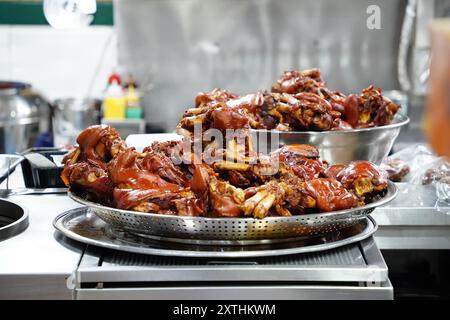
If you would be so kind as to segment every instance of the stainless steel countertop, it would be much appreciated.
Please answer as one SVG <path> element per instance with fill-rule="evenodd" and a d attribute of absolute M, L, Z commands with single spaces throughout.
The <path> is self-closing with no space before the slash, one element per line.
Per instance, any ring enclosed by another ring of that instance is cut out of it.
<path fill-rule="evenodd" d="M 0 242 L 0 299 L 16 297 L 16 293 L 20 293 L 23 298 L 33 298 L 64 299 L 71 298 L 71 294 L 66 285 L 66 279 L 75 269 L 80 258 L 80 250 L 76 248 L 69 249 L 60 244 L 55 238 L 55 230 L 52 225 L 52 221 L 60 212 L 80 206 L 63 194 L 54 195 L 30 195 L 12 196 L 8 198 L 26 207 L 29 212 L 29 226 L 24 232 L 11 238 Z M 10 184 L 13 188 L 22 186 L 20 182 L 22 178 L 20 168 L 18 168 L 11 177 Z M 49 291 L 42 287 L 51 285 L 55 289 L 44 296 L 38 294 Z"/>
<path fill-rule="evenodd" d="M 57 195 L 35 196 L 32 195 L 28 196 L 13 196 L 9 198 L 29 209 L 29 226 L 25 231 L 18 235 L 4 241 L 0 242 L 0 274 L 43 273 L 50 273 L 57 274 L 71 272 L 79 259 L 79 253 L 69 250 L 65 248 L 55 240 L 55 231 L 52 225 L 53 220 L 56 215 L 64 211 L 79 206 L 65 195 Z"/>
<path fill-rule="evenodd" d="M 397 198 L 387 206 L 376 209 L 372 214 L 379 226 L 378 230 L 375 237 L 379 249 L 450 249 L 450 207 L 440 208 L 439 210 L 435 208 L 436 196 L 434 187 L 430 186 L 412 185 L 402 183 L 398 184 L 399 190 Z"/>

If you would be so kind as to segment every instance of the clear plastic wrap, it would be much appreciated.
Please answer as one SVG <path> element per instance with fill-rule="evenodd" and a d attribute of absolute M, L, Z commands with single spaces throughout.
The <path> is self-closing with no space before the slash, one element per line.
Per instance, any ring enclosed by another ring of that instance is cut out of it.
<path fill-rule="evenodd" d="M 450 163 L 447 159 L 435 155 L 428 146 L 421 144 L 414 144 L 392 155 L 385 159 L 381 166 L 387 173 L 391 180 L 397 182 L 402 182 L 406 185 L 401 191 L 407 195 L 408 202 L 404 206 L 425 206 L 426 200 L 430 198 L 430 191 L 436 197 L 435 206 L 436 209 L 450 215 Z"/>
<path fill-rule="evenodd" d="M 450 214 L 450 162 L 443 158 L 437 158 L 435 162 L 431 163 L 427 168 L 425 172 L 422 177 L 422 184 L 426 185 L 430 184 L 435 186 L 437 199 L 436 206 L 438 210 L 446 212 L 448 214 Z"/>

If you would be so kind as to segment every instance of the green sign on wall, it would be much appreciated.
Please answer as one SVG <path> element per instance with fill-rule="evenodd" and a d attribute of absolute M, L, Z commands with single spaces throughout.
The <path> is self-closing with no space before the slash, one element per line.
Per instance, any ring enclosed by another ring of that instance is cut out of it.
<path fill-rule="evenodd" d="M 0 24 L 30 25 L 48 25 L 43 12 L 43 1 L 8 1 L 0 0 Z M 112 1 L 97 1 L 97 11 L 92 25 L 113 25 L 113 6 Z"/>

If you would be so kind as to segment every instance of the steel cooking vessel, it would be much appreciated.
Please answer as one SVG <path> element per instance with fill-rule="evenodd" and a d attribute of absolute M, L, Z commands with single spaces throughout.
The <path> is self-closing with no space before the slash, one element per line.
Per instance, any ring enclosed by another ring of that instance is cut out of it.
<path fill-rule="evenodd" d="M 54 109 L 53 120 L 53 132 L 55 144 L 57 146 L 68 145 L 66 144 L 72 145 L 76 143 L 76 139 L 80 132 L 86 128 L 92 125 L 100 124 L 100 118 L 101 100 L 93 98 L 78 99 L 72 98 L 56 99 L 53 104 Z"/>
<path fill-rule="evenodd" d="M 267 153 L 284 145 L 291 144 L 310 144 L 316 146 L 319 150 L 321 158 L 327 160 L 330 164 L 346 163 L 355 160 L 366 160 L 378 164 L 388 155 L 402 127 L 406 125 L 410 120 L 407 116 L 400 114 L 396 114 L 393 121 L 390 125 L 369 128 L 335 131 L 311 132 L 289 132 L 261 130 L 251 130 L 254 139 L 257 143 L 256 148 L 259 152 Z"/>
<path fill-rule="evenodd" d="M 33 91 L 30 84 L 20 82 L 0 81 L 0 153 L 7 153 L 11 154 L 22 151 L 35 145 L 40 133 L 48 132 L 50 125 L 50 106 L 39 94 Z"/>

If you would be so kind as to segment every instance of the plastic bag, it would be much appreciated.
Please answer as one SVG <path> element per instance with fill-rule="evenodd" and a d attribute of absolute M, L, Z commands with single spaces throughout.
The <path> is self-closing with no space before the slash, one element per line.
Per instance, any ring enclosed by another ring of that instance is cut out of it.
<path fill-rule="evenodd" d="M 395 182 L 410 182 L 415 183 L 418 176 L 422 174 L 423 167 L 433 163 L 437 158 L 429 148 L 428 146 L 421 144 L 414 144 L 391 155 L 385 159 L 381 165 L 381 168 L 387 172 L 390 179 Z"/>
<path fill-rule="evenodd" d="M 406 186 L 401 191 L 410 195 L 407 206 L 421 206 L 425 203 L 429 203 L 429 197 L 436 197 L 435 204 L 435 208 L 440 211 L 445 213 L 450 214 L 450 162 L 444 158 L 434 154 L 428 146 L 421 144 L 415 144 L 391 155 L 383 161 L 381 168 L 386 171 L 391 180 L 397 182 L 404 182 Z M 434 191 L 434 195 L 429 193 Z"/>
<path fill-rule="evenodd" d="M 436 161 L 427 166 L 425 171 L 422 177 L 421 181 L 423 185 L 434 185 L 436 190 L 436 194 L 437 198 L 436 207 L 439 211 L 443 211 L 450 214 L 450 163 L 443 158 L 437 158 Z"/>

